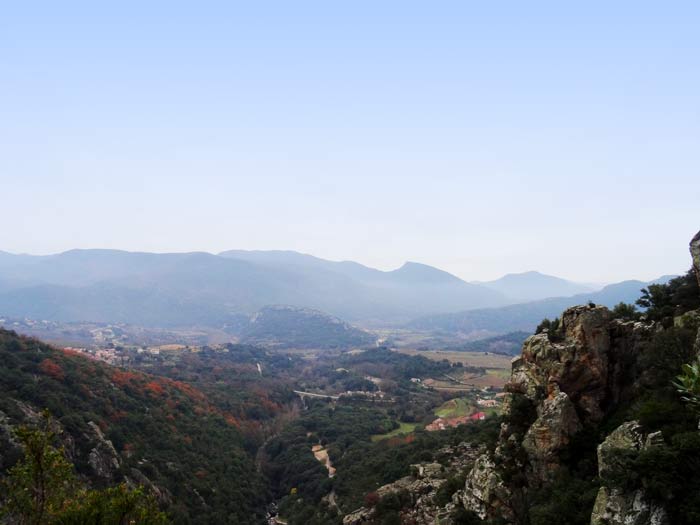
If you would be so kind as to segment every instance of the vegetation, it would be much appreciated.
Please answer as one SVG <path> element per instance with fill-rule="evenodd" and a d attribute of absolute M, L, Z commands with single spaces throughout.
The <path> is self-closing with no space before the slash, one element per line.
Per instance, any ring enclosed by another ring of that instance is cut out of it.
<path fill-rule="evenodd" d="M 561 321 L 559 317 L 557 317 L 553 320 L 549 320 L 548 318 L 543 319 L 537 327 L 535 331 L 536 334 L 547 333 L 548 337 L 551 341 L 556 341 L 562 339 L 561 329 L 562 331 Z"/>
<path fill-rule="evenodd" d="M 674 385 L 682 396 L 681 399 L 689 405 L 696 412 L 700 411 L 700 361 L 697 360 L 691 364 L 684 364 L 682 368 L 682 374 L 677 377 L 677 381 Z"/>
<path fill-rule="evenodd" d="M 501 428 L 498 416 L 441 432 L 425 432 L 422 427 L 437 415 L 461 415 L 470 409 L 468 401 L 424 387 L 415 378 L 436 378 L 483 370 L 377 348 L 355 353 L 328 352 L 309 365 L 308 361 L 243 344 L 157 355 L 135 354 L 128 369 L 113 367 L 0 329 L 0 411 L 15 428 L 30 419 L 27 413 L 48 407 L 56 416 L 56 427 L 18 431 L 26 456 L 9 446 L 0 462 L 9 477 L 2 494 L 7 518 L 19 523 L 160 524 L 168 517 L 176 523 L 263 523 L 267 502 L 277 499 L 280 513 L 292 525 L 340 525 L 342 513 L 366 504 L 375 508 L 378 523 L 400 523 L 400 512 L 410 498 L 401 493 L 379 498 L 375 489 L 409 474 L 412 463 L 443 461 L 438 450 L 465 441 L 494 447 Z M 700 455 L 697 421 L 700 410 L 700 365 L 693 352 L 696 326 L 674 325 L 673 318 L 700 307 L 697 282 L 688 274 L 663 285 L 649 285 L 637 305 L 619 303 L 612 313 L 620 319 L 655 321 L 660 328 L 631 366 L 618 363 L 633 391 L 598 425 L 586 427 L 573 438 L 562 455 L 563 468 L 549 486 L 523 491 L 530 525 L 587 523 L 598 488 L 596 447 L 620 422 L 637 419 L 648 432 L 660 431 L 661 444 L 635 455 L 620 454 L 621 474 L 602 481 L 619 488 L 643 487 L 648 496 L 664 503 L 675 525 L 697 524 L 700 514 L 700 482 L 694 479 Z M 512 393 L 504 432 L 517 437 L 503 445 L 497 460 L 505 481 L 517 489 L 528 484 L 523 467 L 527 460 L 517 442 L 537 416 L 535 405 L 523 394 Z M 95 446 L 95 428 L 114 444 L 120 459 L 110 480 L 96 475 L 88 459 Z M 161 491 L 164 515 L 144 489 L 130 490 L 120 482 L 135 472 Z M 464 483 L 465 472 L 453 472 L 436 496 L 445 505 Z M 555 341 L 563 337 L 560 318 L 542 320 L 536 331 Z M 294 390 L 323 394 L 355 393 L 331 400 L 305 398 L 303 411 Z M 324 446 L 336 471 L 334 476 L 311 452 L 314 445 Z M 61 449 L 60 430 L 72 438 L 71 463 Z M 455 523 L 479 523 L 477 516 L 461 510 L 452 518 Z M 515 333 L 482 344 L 512 344 L 524 334 Z M 86 479 L 92 488 L 81 486 L 75 479 Z"/>
<path fill-rule="evenodd" d="M 375 337 L 369 333 L 354 327 L 336 318 L 315 310 L 304 309 L 285 306 L 273 306 L 264 308 L 255 314 L 250 323 L 241 331 L 241 339 L 246 342 L 281 348 L 321 348 L 325 349 L 363 347 L 371 345 L 375 342 Z"/>
<path fill-rule="evenodd" d="M 468 342 L 457 349 L 473 352 L 486 352 L 507 355 L 518 355 L 524 342 L 531 334 L 530 332 L 520 331 L 515 331 L 504 334 Z"/>
<path fill-rule="evenodd" d="M 674 317 L 688 311 L 700 308 L 700 290 L 693 270 L 689 270 L 685 275 L 673 279 L 666 284 L 653 284 L 642 290 L 642 295 L 635 303 L 645 309 L 646 319 L 654 321 L 661 321 L 667 326 L 671 325 Z"/>
<path fill-rule="evenodd" d="M 635 305 L 623 302 L 619 302 L 612 310 L 613 316 L 618 319 L 627 320 L 638 320 L 642 314 L 637 309 Z"/>
<path fill-rule="evenodd" d="M 262 521 L 267 497 L 263 478 L 256 473 L 251 455 L 245 448 L 244 426 L 237 416 L 211 401 L 205 393 L 186 382 L 114 367 L 65 351 L 58 350 L 32 339 L 18 336 L 13 332 L 0 329 L 0 408 L 11 425 L 18 426 L 27 420 L 27 407 L 48 408 L 74 443 L 74 463 L 77 474 L 100 484 L 105 482 L 96 475 L 88 461 L 89 453 L 95 446 L 94 431 L 88 423 L 92 422 L 111 440 L 119 455 L 121 463 L 114 475 L 116 480 L 132 475 L 133 469 L 169 494 L 172 502 L 166 510 L 175 523 L 223 523 L 256 524 Z"/>
<path fill-rule="evenodd" d="M 291 525 L 310 523 L 336 523 L 337 511 L 327 504 L 327 497 L 332 490 L 341 509 L 353 509 L 363 505 L 376 488 L 410 474 L 410 464 L 437 460 L 437 450 L 446 445 L 455 445 L 464 441 L 494 445 L 498 434 L 500 421 L 497 417 L 440 432 L 427 432 L 417 429 L 406 435 L 384 435 L 382 440 L 373 439 L 373 435 L 391 430 L 396 423 L 387 415 L 392 409 L 380 404 L 348 400 L 333 403 L 319 400 L 310 402 L 309 407 L 297 420 L 289 424 L 281 434 L 270 441 L 266 447 L 265 471 L 274 486 L 275 494 L 282 499 L 279 511 Z M 311 447 L 317 443 L 325 446 L 337 471 L 334 477 L 330 479 L 324 466 L 312 456 Z M 393 501 L 383 503 L 386 512 L 382 514 L 381 521 L 395 519 L 397 512 Z M 400 427 L 387 434 L 394 434 Z"/>
<path fill-rule="evenodd" d="M 80 486 L 75 475 L 73 466 L 67 459 L 62 449 L 56 447 L 57 436 L 51 429 L 52 423 L 46 412 L 42 421 L 42 428 L 36 429 L 25 427 L 16 430 L 17 437 L 24 450 L 24 455 L 9 472 L 8 478 L 2 482 L 2 497 L 3 503 L 0 514 L 12 522 L 22 525 L 87 524 L 92 525 L 124 525 L 135 523 L 142 525 L 161 525 L 167 522 L 165 514 L 159 512 L 154 497 L 146 494 L 142 488 L 131 490 L 124 484 L 103 490 L 89 490 Z"/>

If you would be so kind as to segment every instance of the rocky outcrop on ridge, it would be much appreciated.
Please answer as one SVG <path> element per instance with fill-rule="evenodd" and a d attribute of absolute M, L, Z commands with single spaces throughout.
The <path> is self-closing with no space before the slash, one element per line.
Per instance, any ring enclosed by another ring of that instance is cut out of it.
<path fill-rule="evenodd" d="M 468 443 L 461 443 L 455 447 L 446 447 L 439 450 L 437 455 L 443 463 L 436 462 L 411 465 L 411 475 L 381 487 L 375 492 L 378 501 L 393 494 L 407 499 L 401 512 L 402 523 L 409 523 L 415 525 L 448 525 L 452 523 L 452 516 L 456 507 L 461 504 L 458 498 L 446 505 L 441 505 L 437 498 L 439 489 L 447 483 L 449 477 L 471 467 L 475 459 L 484 453 L 483 447 L 472 446 Z M 368 525 L 378 522 L 376 508 L 372 507 L 363 507 L 346 515 L 343 520 L 343 525 Z"/>
<path fill-rule="evenodd" d="M 696 275 L 698 279 L 698 283 L 700 286 L 700 230 L 693 238 L 690 243 L 690 251 L 693 263 L 693 267 L 695 271 Z"/>
<path fill-rule="evenodd" d="M 522 355 L 513 360 L 511 378 L 506 388 L 510 395 L 505 407 L 506 414 L 515 416 L 502 426 L 498 445 L 493 455 L 485 455 L 477 459 L 460 497 L 461 504 L 483 518 L 499 518 L 508 523 L 523 523 L 527 512 L 525 505 L 527 491 L 544 486 L 555 476 L 561 465 L 562 455 L 572 440 L 585 426 L 598 424 L 610 411 L 634 394 L 637 359 L 655 332 L 655 326 L 638 322 L 616 320 L 607 308 L 594 305 L 572 307 L 562 314 L 561 327 L 556 333 L 543 333 L 532 336 L 524 343 Z M 512 472 L 524 473 L 524 482 L 514 485 L 510 480 Z M 529 416 L 523 406 L 533 407 Z M 524 419 L 519 425 L 512 423 L 514 419 Z"/>
<path fill-rule="evenodd" d="M 699 287 L 700 285 L 700 230 L 693 238 L 690 243 L 690 251 L 693 262 L 693 266 L 698 282 Z M 698 330 L 695 346 L 695 350 L 696 354 L 700 359 L 700 330 Z"/>
<path fill-rule="evenodd" d="M 94 475 L 102 481 L 111 482 L 117 478 L 121 464 L 120 458 L 111 441 L 106 438 L 98 425 L 91 420 L 88 424 L 91 435 L 89 438 L 94 445 L 91 449 L 88 456 L 88 462 Z"/>
<path fill-rule="evenodd" d="M 598 492 L 591 518 L 591 525 L 670 525 L 668 514 L 664 508 L 649 499 L 642 488 L 625 489 L 603 485 Z M 597 448 L 599 475 L 602 479 L 626 475 L 625 464 L 619 460 L 623 457 L 627 458 L 656 446 L 663 445 L 663 437 L 660 432 L 645 434 L 638 421 L 631 421 L 623 424 L 611 433 Z"/>
<path fill-rule="evenodd" d="M 518 525 L 528 523 L 528 493 L 547 486 L 560 468 L 568 446 L 584 428 L 599 429 L 602 422 L 618 408 L 635 399 L 645 384 L 650 384 L 657 372 L 648 366 L 641 366 L 640 359 L 656 334 L 664 329 L 663 324 L 619 320 L 606 308 L 590 304 L 567 309 L 562 315 L 560 329 L 531 336 L 525 341 L 521 356 L 513 359 L 511 379 L 506 388 L 510 395 L 504 406 L 505 418 L 495 452 L 478 457 L 467 478 L 464 491 L 459 494 L 459 503 L 482 518 Z M 598 445 L 597 456 L 600 485 L 591 516 L 591 525 L 670 525 L 669 510 L 663 507 L 664 501 L 651 498 L 639 482 L 629 478 L 628 466 L 640 456 L 658 453 L 657 447 L 665 447 L 662 432 L 649 432 L 637 421 L 629 421 L 620 425 Z M 696 330 L 700 324 L 700 311 L 687 311 L 673 320 L 676 328 Z M 700 231 L 690 243 L 693 266 L 700 284 Z M 694 350 L 700 356 L 700 329 Z"/>

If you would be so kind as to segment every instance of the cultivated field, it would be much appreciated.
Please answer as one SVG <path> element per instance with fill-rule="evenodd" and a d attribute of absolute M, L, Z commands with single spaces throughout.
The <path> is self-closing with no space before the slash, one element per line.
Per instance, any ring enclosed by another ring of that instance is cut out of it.
<path fill-rule="evenodd" d="M 510 371 L 512 357 L 498 354 L 478 352 L 466 352 L 452 351 L 432 350 L 420 351 L 412 349 L 396 349 L 395 351 L 409 355 L 420 355 L 433 360 L 441 360 L 446 359 L 451 362 L 460 362 L 467 366 L 472 366 L 498 370 L 498 369 Z"/>
<path fill-rule="evenodd" d="M 421 351 L 410 349 L 398 349 L 397 352 L 409 355 L 420 355 L 433 360 L 442 360 L 446 359 L 451 362 L 460 362 L 465 366 L 484 368 L 485 374 L 476 374 L 465 371 L 460 373 L 457 368 L 451 376 L 459 382 L 455 382 L 446 377 L 437 377 L 426 380 L 425 384 L 439 390 L 460 391 L 466 391 L 488 387 L 502 389 L 510 376 L 512 357 L 489 353 L 475 352 L 442 351 L 436 350 Z"/>

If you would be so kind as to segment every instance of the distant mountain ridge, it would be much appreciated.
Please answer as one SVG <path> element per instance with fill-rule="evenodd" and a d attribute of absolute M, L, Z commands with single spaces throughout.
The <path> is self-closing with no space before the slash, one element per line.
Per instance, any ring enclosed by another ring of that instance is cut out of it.
<path fill-rule="evenodd" d="M 593 287 L 533 271 L 508 274 L 496 280 L 477 283 L 501 293 L 516 302 L 525 302 L 554 297 L 559 297 L 575 295 L 595 291 Z"/>
<path fill-rule="evenodd" d="M 201 252 L 164 254 L 110 250 L 73 250 L 59 254 L 46 256 L 0 254 L 0 314 L 63 321 L 96 321 L 168 326 L 201 324 L 215 326 L 225 325 L 233 314 L 250 314 L 270 304 L 285 304 L 315 309 L 352 321 L 387 323 L 401 323 L 421 315 L 506 304 L 507 300 L 498 292 L 478 285 L 470 284 L 444 271 L 418 263 L 407 263 L 397 270 L 385 272 L 351 262 L 333 262 L 294 252 L 254 252 L 232 251 L 217 255 Z"/>
<path fill-rule="evenodd" d="M 383 326 L 435 326 L 439 329 L 485 324 L 484 329 L 495 332 L 532 328 L 534 320 L 589 299 L 608 305 L 636 299 L 643 282 L 620 283 L 599 290 L 541 300 L 524 306 L 513 304 L 525 302 L 527 297 L 550 297 L 554 293 L 580 290 L 583 285 L 535 272 L 508 275 L 487 283 L 468 283 L 445 271 L 418 262 L 408 262 L 396 270 L 382 271 L 351 261 L 334 262 L 292 251 L 254 251 L 232 250 L 216 255 L 204 252 L 162 254 L 113 250 L 71 250 L 60 254 L 44 256 L 18 255 L 0 252 L 0 315 L 67 322 L 87 321 L 169 327 L 200 326 L 224 327 L 232 325 L 267 306 L 281 304 L 316 310 L 348 321 L 370 327 Z M 502 327 L 512 321 L 516 325 Z"/>
<path fill-rule="evenodd" d="M 494 308 L 477 309 L 461 312 L 428 316 L 416 319 L 407 324 L 407 328 L 440 333 L 467 335 L 473 332 L 487 331 L 496 334 L 501 334 L 516 331 L 531 332 L 543 318 L 554 318 L 562 311 L 570 307 L 591 302 L 612 308 L 620 302 L 633 303 L 641 296 L 641 289 L 653 284 L 664 284 L 675 276 L 666 275 L 652 281 L 645 282 L 636 280 L 630 280 L 609 285 L 598 291 L 580 294 L 567 297 L 558 297 Z"/>

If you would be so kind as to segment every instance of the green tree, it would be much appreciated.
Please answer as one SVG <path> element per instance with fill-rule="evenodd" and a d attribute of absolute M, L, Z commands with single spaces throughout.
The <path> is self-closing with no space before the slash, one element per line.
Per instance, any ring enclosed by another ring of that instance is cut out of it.
<path fill-rule="evenodd" d="M 51 430 L 51 421 L 45 413 L 40 429 L 21 428 L 17 430 L 16 435 L 24 449 L 24 457 L 10 470 L 8 479 L 4 483 L 4 503 L 2 512 L 21 525 L 40 525 L 51 522 L 65 510 L 75 493 L 75 482 L 72 465 L 67 460 L 62 450 L 53 446 L 57 436 Z"/>
<path fill-rule="evenodd" d="M 649 320 L 664 321 L 667 325 L 672 324 L 672 317 L 694 309 L 700 308 L 700 290 L 693 271 L 689 271 L 684 275 L 671 280 L 666 284 L 653 284 L 642 290 L 642 296 L 636 301 L 637 305 L 643 307 Z"/>
<path fill-rule="evenodd" d="M 620 302 L 613 308 L 612 312 L 615 318 L 627 320 L 636 320 L 640 318 L 640 314 L 635 305 L 622 302 Z"/>
<path fill-rule="evenodd" d="M 676 377 L 677 381 L 673 383 L 677 390 L 681 395 L 683 400 L 696 412 L 700 412 L 700 360 L 690 364 L 684 364 L 682 367 L 682 374 Z"/>
<path fill-rule="evenodd" d="M 0 516 L 20 525 L 124 525 L 137 523 L 141 525 L 162 525 L 167 523 L 165 515 L 158 510 L 155 500 L 140 488 L 132 490 L 124 484 L 104 490 L 88 490 L 80 486 L 74 474 L 73 466 L 67 459 L 62 448 L 55 446 L 58 437 L 53 429 L 55 425 L 46 411 L 38 428 L 22 427 L 15 432 L 25 454 L 11 470 L 2 484 L 2 504 Z"/>

